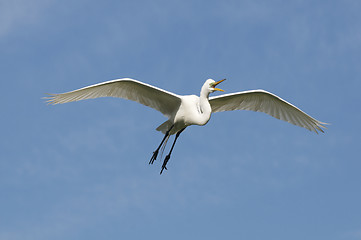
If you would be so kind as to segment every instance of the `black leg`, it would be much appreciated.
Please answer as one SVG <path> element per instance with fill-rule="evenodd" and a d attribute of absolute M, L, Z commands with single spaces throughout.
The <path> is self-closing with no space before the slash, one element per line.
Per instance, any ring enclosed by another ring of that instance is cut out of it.
<path fill-rule="evenodd" d="M 159 150 L 163 144 L 165 140 L 169 135 L 170 132 L 174 125 L 171 126 L 171 127 L 166 133 L 159 146 L 158 147 L 153 153 L 151 160 L 150 159 L 149 164 L 153 164 L 157 157 Z"/>
<path fill-rule="evenodd" d="M 160 174 L 162 174 L 163 170 L 166 169 L 167 171 L 166 165 L 169 160 L 174 147 L 177 140 L 177 139 L 181 133 L 182 132 L 186 129 L 184 128 L 178 132 L 177 133 L 175 137 L 175 139 L 173 143 L 169 153 L 165 158 L 163 162 Z"/>

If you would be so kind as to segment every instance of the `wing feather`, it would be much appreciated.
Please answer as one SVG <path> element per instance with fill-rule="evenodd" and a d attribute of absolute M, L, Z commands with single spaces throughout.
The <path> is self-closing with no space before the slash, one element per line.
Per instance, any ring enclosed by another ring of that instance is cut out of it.
<path fill-rule="evenodd" d="M 178 95 L 136 80 L 128 78 L 123 78 L 109 81 L 89 86 L 69 92 L 58 94 L 49 94 L 51 97 L 46 97 L 48 104 L 58 104 L 102 97 L 116 97 L 135 101 L 149 107 L 156 109 L 168 117 L 169 117 L 179 108 L 181 101 L 180 97 Z"/>
<path fill-rule="evenodd" d="M 216 112 L 238 110 L 249 110 L 259 112 L 263 112 L 278 119 L 282 120 L 307 129 L 314 132 L 318 133 L 318 131 L 323 132 L 322 128 L 326 128 L 327 123 L 321 122 L 313 118 L 295 106 L 272 93 L 262 90 L 252 90 L 250 91 L 246 91 L 235 93 L 220 95 L 221 96 L 210 97 L 209 101 L 212 108 L 212 112 Z"/>

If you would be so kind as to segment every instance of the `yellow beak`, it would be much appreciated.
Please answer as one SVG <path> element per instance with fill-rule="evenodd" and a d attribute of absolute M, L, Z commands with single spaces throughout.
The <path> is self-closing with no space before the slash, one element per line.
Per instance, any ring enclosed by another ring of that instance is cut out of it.
<path fill-rule="evenodd" d="M 227 79 L 222 79 L 222 80 L 215 82 L 213 86 L 214 88 L 214 90 L 219 91 L 225 92 L 224 91 L 224 90 L 217 88 L 214 87 L 216 86 L 222 82 L 226 80 Z"/>

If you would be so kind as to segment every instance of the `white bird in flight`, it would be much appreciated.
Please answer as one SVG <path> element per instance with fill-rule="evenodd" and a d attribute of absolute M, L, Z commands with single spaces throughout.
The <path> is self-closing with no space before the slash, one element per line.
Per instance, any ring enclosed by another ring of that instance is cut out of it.
<path fill-rule="evenodd" d="M 150 160 L 149 164 L 153 164 L 157 157 L 158 153 L 162 146 L 164 148 L 170 136 L 176 134 L 175 138 L 168 155 L 164 158 L 160 173 L 161 175 L 166 166 L 178 137 L 185 128 L 191 125 L 197 125 L 204 126 L 209 120 L 212 113 L 225 111 L 240 110 L 249 110 L 259 112 L 263 112 L 276 118 L 307 129 L 316 133 L 319 131 L 323 132 L 322 128 L 325 128 L 326 123 L 321 122 L 313 118 L 295 106 L 291 104 L 272 93 L 262 90 L 255 90 L 245 91 L 209 97 L 210 93 L 223 90 L 215 87 L 220 83 L 224 81 L 225 79 L 216 82 L 212 79 L 206 80 L 201 89 L 199 97 L 195 95 L 189 95 L 181 96 L 133 79 L 127 78 L 122 78 L 101 83 L 89 86 L 65 93 L 57 94 L 49 94 L 51 97 L 46 97 L 48 104 L 59 104 L 88 99 L 103 97 L 116 97 L 135 101 L 159 111 L 169 119 L 161 124 L 156 130 L 160 131 L 165 134 L 160 144 L 154 152 Z"/>

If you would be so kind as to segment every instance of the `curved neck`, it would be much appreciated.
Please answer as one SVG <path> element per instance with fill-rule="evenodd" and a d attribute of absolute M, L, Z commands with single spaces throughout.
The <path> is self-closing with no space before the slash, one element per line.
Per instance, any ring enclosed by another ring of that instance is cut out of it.
<path fill-rule="evenodd" d="M 211 108 L 210 104 L 208 100 L 209 92 L 207 91 L 201 91 L 199 101 L 199 110 L 200 116 L 199 120 L 200 120 L 199 124 L 202 125 L 206 124 L 209 120 L 211 115 Z"/>

